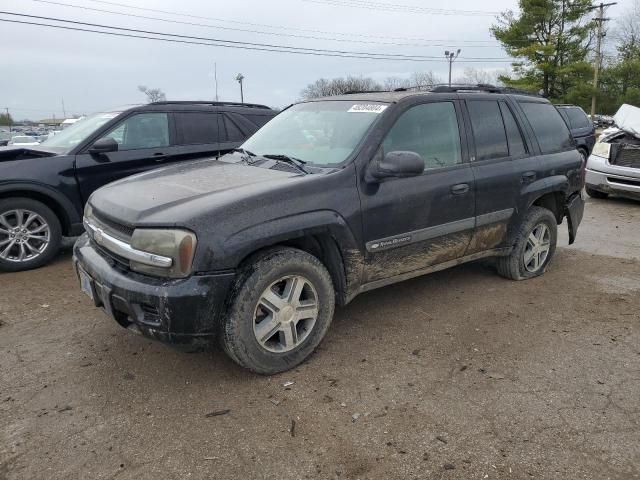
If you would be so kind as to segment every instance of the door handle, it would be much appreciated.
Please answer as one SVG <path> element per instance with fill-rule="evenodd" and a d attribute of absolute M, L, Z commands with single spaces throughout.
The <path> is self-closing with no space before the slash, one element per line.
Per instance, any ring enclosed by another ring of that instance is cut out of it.
<path fill-rule="evenodd" d="M 450 190 L 453 195 L 461 195 L 466 194 L 469 190 L 469 185 L 465 183 L 461 184 L 459 184 L 452 186 Z"/>
<path fill-rule="evenodd" d="M 527 183 L 531 183 L 537 178 L 537 174 L 533 171 L 529 171 L 522 174 L 522 183 L 527 184 Z"/>
<path fill-rule="evenodd" d="M 153 156 L 154 161 L 159 162 L 163 161 L 164 160 L 168 157 L 168 155 L 164 153 L 154 153 Z"/>

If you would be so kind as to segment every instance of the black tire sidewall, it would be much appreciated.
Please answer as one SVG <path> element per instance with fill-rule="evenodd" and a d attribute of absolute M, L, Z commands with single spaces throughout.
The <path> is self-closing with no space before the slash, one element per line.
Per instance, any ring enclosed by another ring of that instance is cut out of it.
<path fill-rule="evenodd" d="M 538 207 L 533 207 L 528 216 L 521 229 L 521 233 L 516 244 L 514 255 L 514 261 L 517 261 L 517 265 L 519 276 L 524 279 L 538 276 L 544 273 L 555 253 L 557 242 L 557 222 L 552 212 L 546 209 Z M 531 272 L 526 269 L 524 263 L 523 258 L 527 243 L 527 239 L 531 233 L 540 223 L 545 223 L 549 229 L 550 235 L 550 250 L 545 260 L 536 272 Z"/>
<path fill-rule="evenodd" d="M 57 253 L 60 247 L 62 236 L 60 221 L 54 212 L 42 202 L 28 198 L 11 198 L 0 200 L 0 213 L 16 209 L 23 209 L 32 211 L 42 216 L 49 226 L 50 232 L 50 240 L 49 244 L 42 254 L 35 259 L 24 262 L 10 262 L 0 259 L 0 272 L 11 272 L 22 271 L 37 268 L 42 266 L 49 262 Z"/>
<path fill-rule="evenodd" d="M 242 366 L 256 373 L 269 375 L 288 370 L 298 365 L 312 353 L 325 336 L 333 316 L 335 304 L 335 294 L 330 276 L 326 269 L 317 258 L 303 251 L 291 248 L 281 248 L 272 250 L 247 267 L 236 284 L 235 294 L 229 304 L 222 326 L 221 339 L 224 349 L 232 359 Z M 301 275 L 310 281 L 315 289 L 318 297 L 319 311 L 317 319 L 311 332 L 301 345 L 290 351 L 283 353 L 271 352 L 263 348 L 255 337 L 253 329 L 254 315 L 258 300 L 266 288 L 279 278 L 289 275 Z"/>

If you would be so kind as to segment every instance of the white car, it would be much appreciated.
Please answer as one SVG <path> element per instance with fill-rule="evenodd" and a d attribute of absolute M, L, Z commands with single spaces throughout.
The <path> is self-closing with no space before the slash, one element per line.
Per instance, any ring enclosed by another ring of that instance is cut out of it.
<path fill-rule="evenodd" d="M 40 143 L 35 137 L 29 136 L 13 136 L 8 143 L 9 146 L 30 146 L 39 145 Z"/>
<path fill-rule="evenodd" d="M 616 128 L 610 129 L 599 138 L 586 164 L 586 193 L 593 198 L 606 198 L 610 194 L 618 194 L 640 199 L 640 108 L 625 104 L 621 106 L 614 117 Z"/>

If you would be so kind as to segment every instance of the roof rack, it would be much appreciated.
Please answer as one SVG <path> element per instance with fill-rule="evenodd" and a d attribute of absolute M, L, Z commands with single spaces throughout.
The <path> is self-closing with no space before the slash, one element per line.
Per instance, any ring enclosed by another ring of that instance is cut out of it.
<path fill-rule="evenodd" d="M 157 102 L 152 102 L 151 105 L 169 105 L 173 104 L 188 105 L 200 105 L 223 106 L 230 106 L 245 107 L 265 109 L 269 109 L 271 108 L 265 105 L 249 103 L 229 102 L 203 101 L 159 101 Z"/>
<path fill-rule="evenodd" d="M 500 87 L 488 84 L 455 84 L 451 85 L 436 85 L 429 91 L 435 93 L 473 92 L 474 91 L 491 93 L 510 94 L 517 94 L 540 97 L 540 95 L 528 91 L 516 89 L 509 87 Z"/>

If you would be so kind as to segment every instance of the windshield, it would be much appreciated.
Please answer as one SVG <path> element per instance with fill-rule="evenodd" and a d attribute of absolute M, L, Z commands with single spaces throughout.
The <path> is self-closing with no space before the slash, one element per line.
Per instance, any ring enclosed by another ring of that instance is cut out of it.
<path fill-rule="evenodd" d="M 278 154 L 297 158 L 311 164 L 322 165 L 334 165 L 342 163 L 350 156 L 369 128 L 386 108 L 387 104 L 368 102 L 340 101 L 322 101 L 296 104 L 275 117 L 243 144 L 242 148 L 257 155 Z"/>
<path fill-rule="evenodd" d="M 45 141 L 42 145 L 46 146 L 62 148 L 68 152 L 83 141 L 95 131 L 103 125 L 120 114 L 120 112 L 107 112 L 96 114 L 83 118 L 54 136 Z"/>

